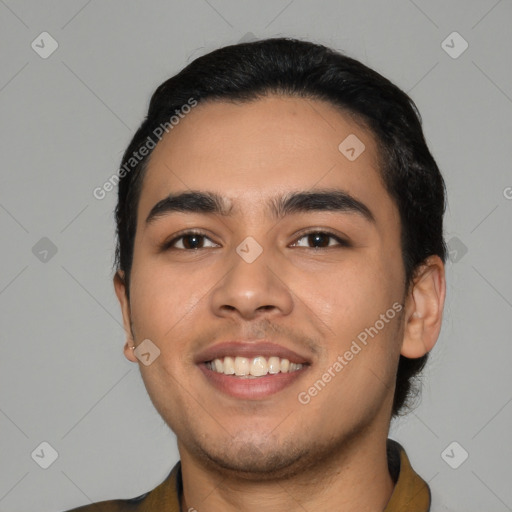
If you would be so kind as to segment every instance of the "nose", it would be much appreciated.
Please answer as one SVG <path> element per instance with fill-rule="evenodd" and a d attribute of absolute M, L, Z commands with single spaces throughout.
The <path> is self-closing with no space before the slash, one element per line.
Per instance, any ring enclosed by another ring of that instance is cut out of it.
<path fill-rule="evenodd" d="M 286 271 L 278 268 L 276 259 L 272 258 L 271 251 L 265 249 L 256 260 L 250 262 L 246 261 L 235 252 L 230 267 L 224 277 L 217 284 L 212 291 L 211 298 L 211 306 L 217 316 L 231 317 L 236 316 L 249 320 L 257 318 L 263 315 L 289 315 L 293 308 L 293 295 L 286 282 Z"/>

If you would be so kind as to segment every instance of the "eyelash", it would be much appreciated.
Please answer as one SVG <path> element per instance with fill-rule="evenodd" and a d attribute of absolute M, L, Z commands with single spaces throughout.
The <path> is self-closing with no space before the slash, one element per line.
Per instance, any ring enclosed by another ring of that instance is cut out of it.
<path fill-rule="evenodd" d="M 213 242 L 207 235 L 207 234 L 201 231 L 191 230 L 183 233 L 169 241 L 164 242 L 160 247 L 160 250 L 164 251 L 168 250 L 191 251 L 196 251 L 207 248 L 187 249 L 177 248 L 172 246 L 178 241 L 188 236 L 200 236 L 208 239 Z M 342 247 L 350 247 L 351 244 L 330 231 L 320 230 L 313 230 L 303 233 L 301 233 L 294 243 L 301 239 L 310 235 L 317 234 L 327 235 L 330 238 L 334 239 Z M 318 250 L 321 249 L 330 249 L 336 246 L 328 246 L 326 247 L 307 247 L 305 248 Z"/>

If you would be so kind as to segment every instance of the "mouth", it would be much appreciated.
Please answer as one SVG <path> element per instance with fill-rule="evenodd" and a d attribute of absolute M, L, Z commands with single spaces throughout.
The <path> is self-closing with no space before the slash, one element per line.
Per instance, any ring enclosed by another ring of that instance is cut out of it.
<path fill-rule="evenodd" d="M 212 347 L 199 356 L 196 363 L 206 378 L 207 382 L 219 391 L 234 398 L 249 400 L 261 400 L 277 393 L 292 385 L 306 373 L 311 365 L 311 361 L 296 353 L 277 345 L 268 343 L 226 343 Z"/>

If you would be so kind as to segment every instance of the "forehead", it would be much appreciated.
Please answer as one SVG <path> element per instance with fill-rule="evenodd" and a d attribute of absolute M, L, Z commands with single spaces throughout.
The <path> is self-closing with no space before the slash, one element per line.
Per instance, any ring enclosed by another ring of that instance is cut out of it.
<path fill-rule="evenodd" d="M 371 203 L 377 217 L 396 219 L 394 205 L 385 189 L 380 175 L 377 146 L 373 134 L 353 120 L 349 114 L 324 101 L 282 96 L 269 96 L 248 102 L 211 101 L 199 104 L 165 135 L 152 152 L 143 182 L 138 208 L 138 223 L 140 227 L 154 204 L 172 193 L 200 190 L 214 191 L 223 196 L 236 215 L 263 214 L 264 198 L 287 192 L 313 190 L 317 188 L 341 188 L 366 204 Z"/>

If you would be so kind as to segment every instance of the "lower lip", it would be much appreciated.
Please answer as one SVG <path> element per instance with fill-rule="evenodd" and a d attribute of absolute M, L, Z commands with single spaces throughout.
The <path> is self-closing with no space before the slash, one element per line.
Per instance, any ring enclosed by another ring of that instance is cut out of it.
<path fill-rule="evenodd" d="M 306 364 L 302 369 L 287 373 L 268 374 L 265 376 L 254 378 L 243 378 L 216 372 L 207 368 L 205 363 L 198 365 L 210 384 L 211 384 L 220 391 L 230 396 L 241 399 L 262 399 L 270 396 L 284 389 L 289 386 L 304 374 L 308 367 Z"/>

